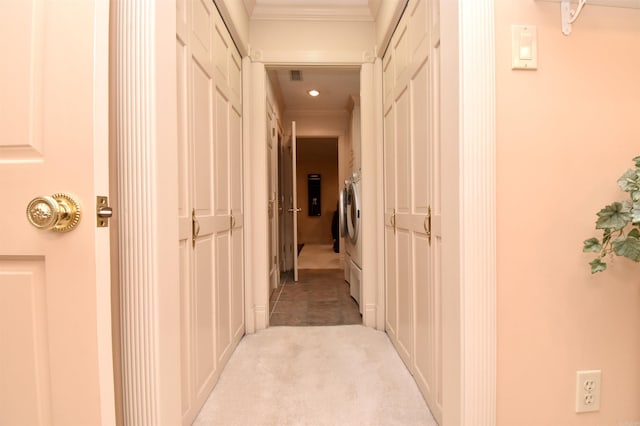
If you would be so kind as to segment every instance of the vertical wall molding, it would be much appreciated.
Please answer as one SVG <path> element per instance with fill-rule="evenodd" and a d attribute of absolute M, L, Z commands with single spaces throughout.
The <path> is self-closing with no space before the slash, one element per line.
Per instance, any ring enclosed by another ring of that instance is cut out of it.
<path fill-rule="evenodd" d="M 460 276 L 461 284 L 460 303 L 462 342 L 461 354 L 462 382 L 462 425 L 496 425 L 496 184 L 495 69 L 494 0 L 459 1 L 460 119 L 460 243 L 461 251 Z"/>
<path fill-rule="evenodd" d="M 124 422 L 129 425 L 159 425 L 158 400 L 159 393 L 157 352 L 158 336 L 156 312 L 157 263 L 156 216 L 154 212 L 156 141 L 155 128 L 155 55 L 156 51 L 155 26 L 156 5 L 154 1 L 125 0 L 117 2 L 116 21 L 116 139 L 118 178 L 119 256 L 121 308 L 121 319 Z"/>

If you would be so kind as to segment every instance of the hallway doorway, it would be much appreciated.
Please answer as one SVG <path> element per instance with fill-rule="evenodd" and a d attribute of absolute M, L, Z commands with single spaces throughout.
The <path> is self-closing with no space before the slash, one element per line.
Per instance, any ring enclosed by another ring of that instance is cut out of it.
<path fill-rule="evenodd" d="M 268 108 L 277 118 L 275 128 L 282 129 L 283 137 L 279 139 L 277 155 L 271 155 L 270 181 L 277 183 L 279 220 L 275 221 L 281 229 L 270 234 L 281 239 L 277 244 L 280 270 L 280 283 L 270 288 L 269 325 L 333 325 L 362 323 L 359 306 L 351 296 L 349 278 L 344 269 L 345 244 L 340 232 L 338 208 L 339 195 L 343 188 L 343 183 L 359 166 L 359 128 L 354 129 L 354 123 L 359 126 L 360 67 L 311 67 L 267 67 L 268 94 Z M 292 247 L 293 221 L 290 217 L 297 213 L 297 247 Z M 291 149 L 291 122 L 296 122 L 297 150 Z M 294 281 L 294 255 L 299 265 L 299 281 Z M 293 179 L 296 183 L 297 206 L 292 206 Z M 291 164 L 295 161 L 297 171 L 294 178 Z M 314 88 L 321 94 L 313 96 L 308 93 Z M 354 105 L 359 119 L 354 121 Z"/>

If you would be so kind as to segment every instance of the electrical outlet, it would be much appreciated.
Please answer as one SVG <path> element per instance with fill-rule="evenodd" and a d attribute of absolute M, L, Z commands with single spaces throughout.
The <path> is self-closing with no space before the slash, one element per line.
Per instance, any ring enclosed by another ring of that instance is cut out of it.
<path fill-rule="evenodd" d="M 601 374 L 601 370 L 588 370 L 584 371 L 576 371 L 576 412 L 581 413 L 599 411 L 600 407 Z"/>

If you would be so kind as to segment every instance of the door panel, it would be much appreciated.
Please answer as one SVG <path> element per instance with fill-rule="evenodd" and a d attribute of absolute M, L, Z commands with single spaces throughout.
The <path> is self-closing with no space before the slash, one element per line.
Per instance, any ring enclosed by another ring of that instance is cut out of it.
<path fill-rule="evenodd" d="M 178 2 L 177 45 L 178 71 L 178 149 L 180 201 L 178 212 L 180 227 L 179 242 L 181 257 L 181 341 L 183 345 L 181 356 L 183 425 L 191 424 L 208 396 L 230 355 L 244 333 L 243 169 L 241 83 L 240 57 L 213 3 L 205 0 L 184 0 Z"/>
<path fill-rule="evenodd" d="M 267 106 L 266 127 L 265 132 L 266 136 L 267 156 L 268 196 L 269 243 L 269 251 L 268 255 L 269 263 L 269 292 L 274 290 L 279 286 L 280 276 L 278 258 L 278 248 L 279 244 L 278 231 L 278 199 L 277 184 L 278 174 L 277 141 L 276 131 L 277 121 L 275 110 L 273 105 L 269 99 L 267 99 Z"/>
<path fill-rule="evenodd" d="M 195 183 L 194 191 L 195 195 L 194 206 L 198 215 L 210 214 L 213 202 L 212 195 L 212 185 L 213 181 L 212 160 L 213 122 L 212 77 L 205 72 L 200 63 L 194 61 L 192 65 L 192 73 L 193 83 L 192 100 L 193 104 L 192 123 L 194 154 L 194 164 L 191 170 Z"/>
<path fill-rule="evenodd" d="M 411 159 L 410 130 L 410 105 L 409 92 L 408 88 L 402 91 L 396 102 L 395 109 L 395 127 L 396 131 L 395 135 L 396 155 L 397 166 L 396 167 L 396 206 L 398 213 L 409 213 L 411 198 L 411 169 L 410 165 Z"/>
<path fill-rule="evenodd" d="M 411 364 L 413 341 L 413 313 L 411 308 L 413 304 L 413 292 L 412 285 L 413 281 L 411 276 L 412 266 L 411 233 L 403 229 L 398 229 L 397 234 L 397 292 L 398 314 L 397 337 L 400 355 L 407 364 Z"/>
<path fill-rule="evenodd" d="M 397 292 L 397 265 L 396 242 L 393 227 L 388 225 L 385 230 L 385 256 L 386 260 L 385 265 L 385 280 L 386 284 L 385 288 L 386 302 L 386 330 L 393 340 L 397 340 L 397 315 L 398 311 Z"/>
<path fill-rule="evenodd" d="M 297 148 L 296 125 L 295 120 L 292 124 L 292 135 L 291 140 L 292 154 L 291 158 L 292 194 L 292 208 L 290 209 L 292 214 L 292 219 L 293 261 L 294 281 L 298 282 L 298 255 L 297 251 L 298 241 L 298 211 L 299 213 L 297 197 Z"/>
<path fill-rule="evenodd" d="M 0 425 L 115 424 L 110 305 L 110 292 L 108 228 L 95 228 L 96 195 L 109 195 L 107 156 L 101 155 L 108 150 L 108 136 L 97 129 L 108 129 L 108 26 L 109 12 L 107 3 L 88 0 L 80 3 L 23 0 L 0 2 L 0 49 L 8 60 L 0 70 L 0 190 L 3 206 L 0 228 L 0 356 Z M 84 214 L 76 228 L 67 233 L 39 230 L 29 224 L 24 211 L 32 198 L 67 192 L 76 198 Z"/>
<path fill-rule="evenodd" d="M 196 363 L 196 392 L 198 396 L 207 391 L 208 382 L 215 367 L 214 342 L 215 333 L 214 309 L 213 266 L 214 253 L 213 240 L 210 235 L 199 239 L 195 246 L 195 292 L 194 297 L 195 327 L 196 337 L 195 341 Z"/>
<path fill-rule="evenodd" d="M 229 177 L 230 173 L 229 166 L 229 143 L 230 139 L 228 134 L 230 121 L 229 116 L 228 100 L 218 89 L 216 92 L 216 106 L 213 126 L 215 130 L 215 163 L 214 167 L 215 179 L 215 216 L 228 215 L 230 211 L 229 200 L 230 195 L 229 190 Z"/>
<path fill-rule="evenodd" d="M 431 201 L 431 167 L 425 167 L 425 165 L 431 164 L 430 151 L 431 138 L 429 125 L 431 120 L 423 119 L 414 119 L 412 125 L 412 142 L 413 152 L 412 159 L 413 183 L 412 187 L 413 191 L 413 214 L 426 214 Z M 411 83 L 411 110 L 419 117 L 430 117 L 429 98 L 425 95 L 429 93 L 429 61 L 424 61 L 414 76 Z"/>
<path fill-rule="evenodd" d="M 217 321 L 216 325 L 217 351 L 217 360 L 222 361 L 230 345 L 231 341 L 230 316 L 231 316 L 230 307 L 231 282 L 230 265 L 230 237 L 229 232 L 224 231 L 216 236 L 216 240 L 217 256 L 215 257 L 216 277 L 216 305 Z"/>
<path fill-rule="evenodd" d="M 441 268 L 440 194 L 439 87 L 438 38 L 433 36 L 440 30 L 433 28 L 440 19 L 432 15 L 438 12 L 437 0 L 410 0 L 383 61 L 385 124 L 385 245 L 387 329 L 394 345 L 414 376 L 436 420 L 441 421 L 442 406 L 441 391 Z"/>
<path fill-rule="evenodd" d="M 384 118 L 384 167 L 386 179 L 384 180 L 385 198 L 385 215 L 391 215 L 397 207 L 396 192 L 396 150 L 395 127 L 395 110 L 391 106 L 387 111 Z M 388 220 L 384 223 L 391 225 Z"/>
<path fill-rule="evenodd" d="M 239 340 L 244 333 L 244 286 L 238 283 L 244 283 L 243 243 L 244 237 L 242 218 L 243 217 L 239 216 L 236 223 L 237 229 L 233 229 L 233 234 L 231 240 L 232 249 L 231 250 L 231 279 L 233 283 L 231 287 L 231 326 L 232 338 L 234 342 Z"/>
<path fill-rule="evenodd" d="M 11 401 L 14 395 L 20 396 L 16 403 L 4 404 L 0 416 L 3 424 L 49 424 L 51 417 L 50 368 L 47 324 L 48 320 L 45 269 L 44 258 L 30 257 L 19 260 L 0 260 L 0 331 L 4 344 L 11 342 L 11 350 L 4 350 L 0 370 L 3 384 L 0 388 L 0 401 Z"/>

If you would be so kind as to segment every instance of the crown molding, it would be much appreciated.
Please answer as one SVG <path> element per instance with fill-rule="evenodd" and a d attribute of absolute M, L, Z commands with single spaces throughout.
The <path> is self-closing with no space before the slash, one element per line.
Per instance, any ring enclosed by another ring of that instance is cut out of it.
<path fill-rule="evenodd" d="M 348 117 L 348 111 L 345 104 L 345 109 L 338 109 L 316 110 L 303 109 L 293 108 L 286 108 L 283 115 L 286 115 L 300 117 L 314 117 L 312 118 L 329 117 L 333 118 L 340 117 Z"/>
<path fill-rule="evenodd" d="M 299 21 L 364 21 L 373 22 L 376 18 L 371 14 L 371 9 L 367 6 L 343 6 L 321 7 L 299 7 L 268 5 L 264 5 L 256 4 L 250 16 L 250 20 L 275 20 L 290 21 L 294 20 Z"/>

